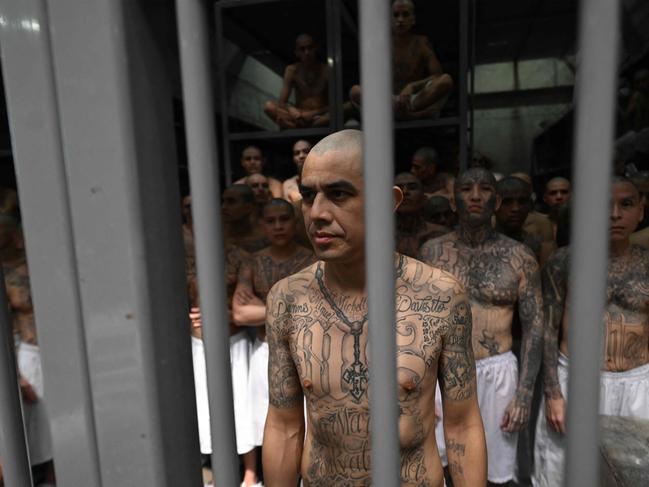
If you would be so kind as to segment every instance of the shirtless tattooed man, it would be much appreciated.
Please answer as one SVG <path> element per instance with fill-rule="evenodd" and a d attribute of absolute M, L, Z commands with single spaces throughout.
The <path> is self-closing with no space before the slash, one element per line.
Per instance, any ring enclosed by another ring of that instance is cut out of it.
<path fill-rule="evenodd" d="M 266 163 L 266 160 L 260 148 L 251 144 L 242 151 L 240 162 L 242 167 L 247 175 L 234 182 L 234 184 L 247 184 L 246 179 L 250 176 L 256 174 L 263 174 L 263 170 Z M 267 176 L 268 186 L 272 197 L 278 198 L 282 196 L 282 182 L 272 177 Z"/>
<path fill-rule="evenodd" d="M 260 221 L 260 225 L 270 242 L 270 246 L 253 254 L 247 262 L 240 269 L 232 306 L 234 322 L 239 326 L 256 327 L 256 337 L 251 353 L 249 369 L 249 386 L 252 411 L 253 435 L 256 447 L 262 445 L 263 433 L 268 407 L 268 347 L 265 334 L 266 299 L 269 291 L 276 282 L 314 263 L 315 257 L 312 251 L 298 244 L 295 239 L 296 233 L 296 215 L 292 204 L 283 199 L 274 199 L 263 207 Z"/>
<path fill-rule="evenodd" d="M 281 281 L 268 292 L 266 329 L 269 348 L 269 408 L 263 446 L 265 480 L 269 487 L 294 486 L 300 473 L 306 486 L 371 486 L 371 437 L 369 415 L 370 390 L 367 349 L 368 330 L 364 259 L 363 186 L 361 132 L 346 130 L 327 136 L 312 149 L 304 166 L 301 183 L 304 219 L 319 262 Z M 445 483 L 435 438 L 434 393 L 438 378 L 443 398 L 445 432 L 453 481 L 456 486 L 484 486 L 486 479 L 486 455 L 484 435 L 476 398 L 474 361 L 471 345 L 471 311 L 462 285 L 449 274 L 399 254 L 395 254 L 396 296 L 395 332 L 397 343 L 399 422 L 401 449 L 401 485 L 441 487 Z M 304 424 L 304 399 L 306 399 L 307 433 Z M 395 187 L 395 202 L 400 202 L 401 192 Z"/>
<path fill-rule="evenodd" d="M 394 0 L 392 6 L 392 44 L 393 78 L 393 107 L 396 120 L 410 120 L 431 117 L 439 114 L 449 93 L 453 87 L 453 80 L 443 69 L 435 53 L 426 36 L 417 35 L 412 32 L 415 22 L 415 9 L 412 0 Z M 350 91 L 350 98 L 353 104 L 360 105 L 361 101 L 361 87 L 355 84 Z"/>
<path fill-rule="evenodd" d="M 283 83 L 278 102 L 270 101 L 266 102 L 264 109 L 267 116 L 277 123 L 280 129 L 290 129 L 317 126 L 325 126 L 329 124 L 328 90 L 328 66 L 317 59 L 317 47 L 312 37 L 307 34 L 301 34 L 296 38 L 295 47 L 295 54 L 298 62 L 287 66 L 284 74 Z M 295 91 L 295 106 L 289 104 L 288 100 L 292 91 Z"/>
<path fill-rule="evenodd" d="M 643 216 L 643 208 L 637 188 L 625 178 L 617 176 L 613 181 L 611 190 L 610 241 L 607 294 L 603 323 L 593 325 L 593 331 L 603 330 L 604 336 L 604 355 L 602 359 L 600 413 L 610 415 L 629 416 L 649 419 L 649 251 L 630 243 L 629 238 Z M 567 290 L 570 253 L 569 247 L 562 247 L 552 255 L 543 272 L 543 285 L 546 327 L 544 337 L 544 378 L 545 414 L 539 414 L 536 432 L 534 485 L 538 487 L 553 487 L 563 484 L 566 420 L 565 409 L 568 374 L 568 331 Z"/>
<path fill-rule="evenodd" d="M 528 247 L 495 231 L 491 225 L 491 218 L 500 204 L 493 175 L 484 168 L 473 168 L 458 176 L 455 185 L 455 202 L 460 223 L 457 230 L 442 237 L 429 241 L 421 247 L 420 256 L 423 261 L 453 274 L 467 289 L 473 317 L 473 329 L 472 342 L 476 360 L 478 397 L 486 434 L 489 461 L 488 478 L 491 483 L 505 483 L 513 480 L 516 461 L 517 433 L 528 421 L 534 385 L 541 361 L 543 328 L 541 282 L 536 258 Z M 512 320 L 517 303 L 522 332 L 520 372 L 515 356 L 512 352 Z"/>

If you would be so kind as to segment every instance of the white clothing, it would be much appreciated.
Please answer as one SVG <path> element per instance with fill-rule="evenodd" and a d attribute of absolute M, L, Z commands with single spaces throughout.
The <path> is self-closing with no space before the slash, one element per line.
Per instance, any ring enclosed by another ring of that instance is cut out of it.
<path fill-rule="evenodd" d="M 268 411 L 269 400 L 268 381 L 268 346 L 267 342 L 256 339 L 252 349 L 250 360 L 249 375 L 249 395 L 251 407 L 253 441 L 256 446 L 261 446 L 263 442 L 263 435 L 266 418 Z"/>
<path fill-rule="evenodd" d="M 241 455 L 250 451 L 254 448 L 251 426 L 250 403 L 248 391 L 248 371 L 250 352 L 250 342 L 245 330 L 230 337 L 230 357 L 232 373 L 232 382 L 237 453 Z M 210 423 L 205 356 L 203 341 L 192 336 L 192 349 L 200 445 L 201 454 L 212 454 Z"/>
<path fill-rule="evenodd" d="M 16 350 L 17 364 L 20 375 L 29 382 L 39 399 L 36 403 L 29 403 L 23 399 L 23 412 L 31 465 L 37 465 L 52 460 L 52 442 L 49 422 L 45 404 L 43 400 L 43 383 L 40 350 L 38 346 L 19 341 Z"/>
<path fill-rule="evenodd" d="M 600 393 L 600 414 L 625 416 L 649 419 L 649 364 L 624 372 L 601 372 Z M 566 440 L 565 436 L 555 431 L 547 422 L 545 412 L 545 398 L 541 402 L 540 412 L 537 419 L 534 452 L 534 473 L 532 477 L 532 484 L 536 487 L 559 487 L 563 486 Z M 560 389 L 563 396 L 567 401 L 568 383 L 568 358 L 563 354 L 559 352 L 557 371 Z"/>

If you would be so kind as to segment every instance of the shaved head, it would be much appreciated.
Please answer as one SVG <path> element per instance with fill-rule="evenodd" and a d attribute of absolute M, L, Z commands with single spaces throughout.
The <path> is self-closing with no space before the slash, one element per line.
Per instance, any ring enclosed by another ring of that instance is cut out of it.
<path fill-rule="evenodd" d="M 515 172 L 510 174 L 510 176 L 516 178 L 520 179 L 524 181 L 531 186 L 532 184 L 532 180 L 529 174 L 524 172 Z"/>
<path fill-rule="evenodd" d="M 396 5 L 404 5 L 408 6 L 413 13 L 414 13 L 415 8 L 414 4 L 412 0 L 394 0 L 392 4 L 393 6 Z"/>
<path fill-rule="evenodd" d="M 530 185 L 525 181 L 517 177 L 513 176 L 508 176 L 499 181 L 496 186 L 498 194 L 504 197 L 504 196 L 514 194 L 527 194 L 531 197 L 532 190 Z"/>
<path fill-rule="evenodd" d="M 546 188 L 551 185 L 553 185 L 559 183 L 570 185 L 570 181 L 566 178 L 562 177 L 555 177 L 551 179 L 546 183 Z"/>
<path fill-rule="evenodd" d="M 347 129 L 332 134 L 322 139 L 311 149 L 311 153 L 318 155 L 323 155 L 329 152 L 351 152 L 357 154 L 362 154 L 362 132 L 354 129 Z"/>
<path fill-rule="evenodd" d="M 310 35 L 305 33 L 301 33 L 303 34 L 298 35 L 295 42 L 297 47 L 299 44 L 303 43 L 313 43 L 313 37 Z"/>

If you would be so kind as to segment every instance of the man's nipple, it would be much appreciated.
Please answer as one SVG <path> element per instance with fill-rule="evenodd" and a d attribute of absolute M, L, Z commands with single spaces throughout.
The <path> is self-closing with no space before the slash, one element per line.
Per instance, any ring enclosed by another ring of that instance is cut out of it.
<path fill-rule="evenodd" d="M 303 383 L 303 387 L 306 391 L 307 390 L 311 391 L 313 387 L 313 382 L 308 379 L 304 379 Z"/>

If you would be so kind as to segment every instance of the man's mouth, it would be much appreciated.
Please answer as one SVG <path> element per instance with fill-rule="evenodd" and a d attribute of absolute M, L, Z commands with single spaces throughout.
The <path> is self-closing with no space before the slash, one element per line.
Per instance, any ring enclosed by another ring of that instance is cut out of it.
<path fill-rule="evenodd" d="M 335 235 L 325 232 L 315 232 L 313 235 L 314 239 L 314 243 L 318 245 L 324 245 L 329 244 L 335 237 L 336 239 Z"/>

